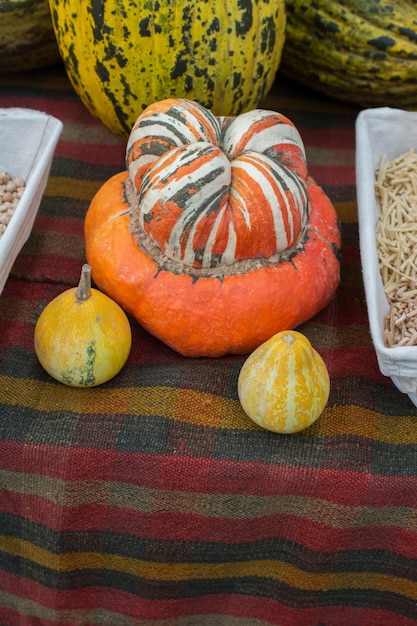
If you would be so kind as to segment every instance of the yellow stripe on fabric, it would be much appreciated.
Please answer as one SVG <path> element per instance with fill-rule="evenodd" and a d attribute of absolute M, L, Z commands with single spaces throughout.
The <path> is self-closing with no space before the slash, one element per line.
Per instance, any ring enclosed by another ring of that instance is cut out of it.
<path fill-rule="evenodd" d="M 179 582 L 193 580 L 226 579 L 253 576 L 280 581 L 302 591 L 315 591 L 323 589 L 376 589 L 380 591 L 395 593 L 417 600 L 417 582 L 405 578 L 368 572 L 311 573 L 281 561 L 269 560 L 257 560 L 216 563 L 166 563 L 147 561 L 128 557 L 90 552 L 83 552 L 56 554 L 26 541 L 0 535 L 0 549 L 8 553 L 31 561 L 46 568 L 60 572 L 69 572 L 87 569 L 100 569 L 127 574 L 149 580 L 171 582 Z"/>
<path fill-rule="evenodd" d="M 0 375 L 0 403 L 11 406 L 18 405 L 53 414 L 63 411 L 81 414 L 103 414 L 160 416 L 178 421 L 204 426 L 231 429 L 251 430 L 260 428 L 247 417 L 237 399 L 229 399 L 198 391 L 165 387 L 121 388 L 99 388 L 81 389 L 33 380 L 25 380 Z M 417 433 L 414 416 L 398 416 L 382 415 L 377 412 L 353 404 L 327 406 L 319 420 L 297 436 L 337 436 L 350 435 L 390 444 L 417 444 Z"/>
<path fill-rule="evenodd" d="M 382 415 L 377 412 L 354 405 L 335 405 L 327 407 L 321 419 L 317 423 L 317 429 L 314 434 L 333 437 L 351 435 L 349 436 L 366 437 L 378 442 L 395 445 L 402 444 L 417 444 L 417 433 L 414 416 L 398 416 Z"/>
<path fill-rule="evenodd" d="M 66 177 L 51 176 L 48 181 L 45 191 L 45 195 L 49 197 L 70 197 L 77 200 L 90 201 L 95 194 L 102 185 L 104 181 L 94 180 L 92 181 Z"/>
<path fill-rule="evenodd" d="M 413 445 L 417 444 L 417 433 L 414 416 L 397 416 L 385 415 L 354 404 L 350 405 L 331 405 L 327 406 L 320 418 L 309 428 L 300 433 L 304 436 L 338 437 L 347 436 L 372 439 L 372 441 L 392 445 L 398 445 L 402 444 Z"/>
<path fill-rule="evenodd" d="M 0 403 L 7 405 L 21 405 L 44 412 L 56 413 L 60 411 L 73 412 L 80 414 L 108 414 L 161 416 L 180 421 L 212 427 L 253 429 L 258 428 L 244 413 L 238 400 L 226 399 L 216 395 L 187 389 L 178 389 L 166 387 L 148 387 L 113 389 L 98 388 L 83 389 L 32 380 L 23 380 L 0 375 Z"/>
<path fill-rule="evenodd" d="M 347 201 L 343 202 L 342 201 L 338 202 L 334 202 L 334 206 L 336 210 L 337 214 L 339 218 L 342 223 L 357 223 L 358 219 L 358 212 L 357 205 L 356 201 Z"/>

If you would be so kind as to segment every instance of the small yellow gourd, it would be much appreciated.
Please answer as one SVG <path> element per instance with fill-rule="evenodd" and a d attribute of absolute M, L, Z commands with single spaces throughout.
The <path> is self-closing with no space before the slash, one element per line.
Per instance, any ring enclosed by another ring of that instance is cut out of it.
<path fill-rule="evenodd" d="M 132 340 L 130 324 L 126 315 L 120 306 L 103 293 L 91 287 L 91 272 L 89 264 L 85 264 L 82 269 L 79 287 L 66 290 L 49 303 L 38 318 L 34 334 L 35 351 L 42 366 L 55 379 L 67 385 L 77 387 L 90 387 L 99 385 L 113 378 L 125 364 L 130 352 Z"/>
<path fill-rule="evenodd" d="M 238 383 L 238 394 L 242 407 L 249 417 L 261 427 L 278 433 L 287 434 L 298 432 L 310 426 L 323 412 L 328 400 L 330 389 L 330 381 L 327 368 L 322 358 L 303 334 L 297 331 L 281 331 L 256 349 L 246 360 L 240 372 Z"/>

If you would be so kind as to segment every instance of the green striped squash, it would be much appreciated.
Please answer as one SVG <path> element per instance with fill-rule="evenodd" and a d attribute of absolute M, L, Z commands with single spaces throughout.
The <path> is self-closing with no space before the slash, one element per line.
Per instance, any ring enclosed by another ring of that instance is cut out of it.
<path fill-rule="evenodd" d="M 199 102 L 217 115 L 236 115 L 256 107 L 270 89 L 280 62 L 285 35 L 285 0 L 155 0 L 122 2 L 118 0 L 95 1 L 81 0 L 49 0 L 57 40 L 67 72 L 75 90 L 87 108 L 117 136 L 126 140 L 138 115 L 150 104 L 171 97 L 185 97 Z"/>
<path fill-rule="evenodd" d="M 283 72 L 301 83 L 330 96 L 364 105 L 380 105 L 409 106 L 417 103 L 417 2 L 413 0 L 339 0 L 335 2 L 328 0 L 316 0 L 310 3 L 303 0 L 287 0 L 287 22 L 286 41 L 281 66 Z"/>
<path fill-rule="evenodd" d="M 48 0 L 0 0 L 0 72 L 23 71 L 39 68 L 59 62 L 60 56 L 53 28 L 49 7 Z"/>

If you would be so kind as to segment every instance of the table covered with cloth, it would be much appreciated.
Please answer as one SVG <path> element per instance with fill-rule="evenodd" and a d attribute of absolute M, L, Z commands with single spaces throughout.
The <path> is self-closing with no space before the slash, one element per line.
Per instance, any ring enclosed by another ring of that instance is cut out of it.
<path fill-rule="evenodd" d="M 7 74 L 0 77 L 0 107 L 26 107 L 47 112 L 61 120 L 64 125 L 33 232 L 17 258 L 0 300 L 0 626 L 352 626 L 407 626 L 417 622 L 417 408 L 379 370 L 369 331 L 360 264 L 355 185 L 355 119 L 360 108 L 316 94 L 279 75 L 263 107 L 283 112 L 296 124 L 305 143 L 310 172 L 331 198 L 342 224 L 341 284 L 329 305 L 300 328 L 324 359 L 331 378 L 330 398 L 323 414 L 313 426 L 295 435 L 280 435 L 259 428 L 245 415 L 237 396 L 237 379 L 245 357 L 184 358 L 147 333 L 132 319 L 133 346 L 127 364 L 115 378 L 102 386 L 80 390 L 54 381 L 41 367 L 34 352 L 33 337 L 36 320 L 47 303 L 64 290 L 76 285 L 85 256 L 83 221 L 90 201 L 103 182 L 124 168 L 125 145 L 88 112 L 72 89 L 61 64 L 31 73 Z"/>

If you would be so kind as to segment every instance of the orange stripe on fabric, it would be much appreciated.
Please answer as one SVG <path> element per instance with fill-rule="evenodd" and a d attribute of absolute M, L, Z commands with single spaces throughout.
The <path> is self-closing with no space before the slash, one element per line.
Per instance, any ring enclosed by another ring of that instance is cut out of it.
<path fill-rule="evenodd" d="M 111 389 L 99 388 L 81 389 L 33 380 L 24 380 L 0 376 L 0 402 L 6 405 L 22 405 L 45 412 L 74 411 L 80 414 L 93 414 L 150 415 L 161 416 L 176 420 L 213 427 L 254 429 L 258 428 L 244 413 L 238 400 L 228 399 L 207 393 L 190 390 L 165 387 L 152 387 Z"/>
<path fill-rule="evenodd" d="M 357 201 L 339 201 L 333 203 L 336 210 L 338 216 L 342 223 L 357 223 L 358 219 Z"/>
<path fill-rule="evenodd" d="M 156 581 L 174 581 L 225 579 L 254 576 L 276 580 L 301 590 L 340 589 L 375 589 L 385 592 L 396 593 L 417 600 L 417 582 L 405 578 L 370 572 L 314 573 L 305 571 L 281 561 L 271 560 L 255 560 L 236 562 L 208 563 L 170 563 L 146 561 L 129 557 L 91 552 L 79 552 L 56 554 L 26 541 L 10 537 L 0 536 L 0 549 L 14 556 L 20 557 L 49 569 L 61 572 L 68 572 L 86 569 L 104 569 Z"/>
<path fill-rule="evenodd" d="M 186 389 L 176 389 L 165 387 L 124 388 L 120 389 L 92 388 L 88 390 L 46 383 L 34 380 L 24 380 L 0 375 L 0 402 L 6 406 L 21 405 L 41 411 L 53 413 L 64 411 L 75 411 L 80 414 L 92 414 L 153 415 L 204 426 L 247 430 L 260 429 L 246 415 L 237 399 L 227 399 L 208 393 Z M 417 444 L 417 433 L 414 416 L 381 416 L 378 412 L 353 405 L 328 405 L 319 420 L 297 436 L 315 436 L 319 434 L 329 436 L 351 435 L 390 444 Z"/>

